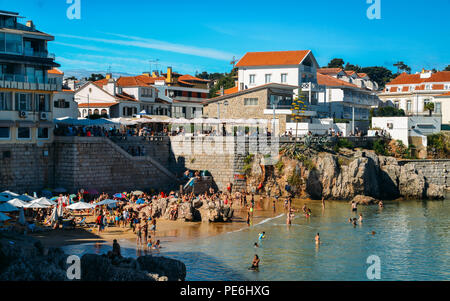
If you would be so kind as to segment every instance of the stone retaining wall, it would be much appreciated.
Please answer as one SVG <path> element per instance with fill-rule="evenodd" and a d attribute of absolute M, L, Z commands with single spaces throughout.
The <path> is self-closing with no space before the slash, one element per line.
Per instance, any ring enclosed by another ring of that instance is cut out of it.
<path fill-rule="evenodd" d="M 53 181 L 53 149 L 50 144 L 45 144 L 41 147 L 34 144 L 0 144 L 0 191 L 9 190 L 19 193 L 27 193 L 31 194 L 52 185 Z"/>
<path fill-rule="evenodd" d="M 114 193 L 119 191 L 142 190 L 148 190 L 152 188 L 156 190 L 163 190 L 176 187 L 177 184 L 172 174 L 160 166 L 158 163 L 147 157 L 133 157 L 112 142 L 106 138 L 82 137 L 58 137 L 55 141 L 55 186 L 62 186 L 71 191 L 75 191 L 81 188 L 95 188 L 100 192 L 104 191 L 110 193 Z"/>
<path fill-rule="evenodd" d="M 431 183 L 438 185 L 445 185 L 448 190 L 450 187 L 450 159 L 443 159 L 441 160 L 403 160 L 399 161 L 399 165 L 404 165 L 408 163 L 413 163 L 417 170 L 421 171 L 426 179 Z"/>

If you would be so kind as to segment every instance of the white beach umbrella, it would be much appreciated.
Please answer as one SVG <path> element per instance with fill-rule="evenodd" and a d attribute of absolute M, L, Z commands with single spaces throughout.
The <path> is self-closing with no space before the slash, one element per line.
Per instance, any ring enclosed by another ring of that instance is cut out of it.
<path fill-rule="evenodd" d="M 19 194 L 12 192 L 8 190 L 5 191 L 1 193 L 0 192 L 0 196 L 10 199 L 12 199 L 20 196 Z"/>
<path fill-rule="evenodd" d="M 28 205 L 28 203 L 21 200 L 17 198 L 12 200 L 9 200 L 7 203 L 18 208 L 22 208 L 27 205 Z"/>
<path fill-rule="evenodd" d="M 119 201 L 109 199 L 105 199 L 107 200 L 104 200 L 100 202 L 94 204 L 95 206 L 99 206 L 113 204 L 115 204 Z"/>
<path fill-rule="evenodd" d="M 35 202 L 32 202 L 28 204 L 23 207 L 24 208 L 29 209 L 27 208 L 36 209 L 42 209 L 51 207 L 48 205 L 43 205 Z"/>
<path fill-rule="evenodd" d="M 0 204 L 0 212 L 12 212 L 20 210 L 16 207 L 8 203 L 4 203 Z"/>
<path fill-rule="evenodd" d="M 41 205 L 48 206 L 53 206 L 57 204 L 57 203 L 48 199 L 44 197 L 37 199 L 31 202 L 32 203 L 34 204 L 37 203 Z"/>
<path fill-rule="evenodd" d="M 11 218 L 6 215 L 0 212 L 0 222 L 2 222 L 6 221 L 10 219 Z"/>
<path fill-rule="evenodd" d="M 78 210 L 93 209 L 94 207 L 95 206 L 84 202 L 79 202 L 74 204 L 73 204 L 67 207 L 68 209 L 73 210 Z"/>

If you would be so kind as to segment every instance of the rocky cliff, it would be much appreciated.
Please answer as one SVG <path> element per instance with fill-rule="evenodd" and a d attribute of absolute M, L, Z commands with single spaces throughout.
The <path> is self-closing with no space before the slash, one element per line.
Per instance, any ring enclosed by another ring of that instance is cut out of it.
<path fill-rule="evenodd" d="M 274 195 L 279 193 L 286 194 L 285 187 L 288 183 L 296 195 L 310 197 L 314 199 L 325 199 L 348 200 L 358 195 L 368 196 L 379 199 L 395 199 L 401 197 L 409 199 L 440 199 L 445 197 L 445 187 L 427 182 L 423 174 L 411 164 L 400 166 L 395 158 L 376 155 L 373 151 L 364 151 L 360 151 L 334 154 L 325 152 L 309 154 L 306 160 L 303 155 L 300 160 L 281 155 L 278 163 L 274 167 L 267 166 L 263 169 L 261 165 L 263 158 L 256 157 L 252 164 L 251 174 L 247 182 L 250 190 L 255 189 L 264 177 L 264 190 L 270 190 Z"/>
<path fill-rule="evenodd" d="M 58 248 L 45 248 L 39 241 L 19 234 L 0 237 L 0 281 L 68 281 L 67 274 L 67 270 L 69 266 L 67 262 L 68 255 Z M 81 281 L 184 281 L 186 276 L 186 266 L 180 261 L 163 257 L 142 256 L 137 259 L 129 258 L 119 258 L 111 259 L 104 255 L 86 254 L 81 257 L 80 265 L 81 269 Z"/>

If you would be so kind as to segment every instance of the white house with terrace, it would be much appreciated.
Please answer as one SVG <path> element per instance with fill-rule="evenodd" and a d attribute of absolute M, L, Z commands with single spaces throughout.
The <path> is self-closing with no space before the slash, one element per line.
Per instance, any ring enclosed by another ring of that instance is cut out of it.
<path fill-rule="evenodd" d="M 311 50 L 301 50 L 297 51 L 284 51 L 262 52 L 248 52 L 239 60 L 235 67 L 238 68 L 238 81 L 237 90 L 240 91 L 271 83 L 275 83 L 298 86 L 299 88 L 294 91 L 295 96 L 299 95 L 300 89 L 307 94 L 307 101 L 312 104 L 317 103 L 317 82 L 316 73 L 319 66 Z"/>
<path fill-rule="evenodd" d="M 131 117 L 139 112 L 141 105 L 139 99 L 135 97 L 140 95 L 129 94 L 124 91 L 139 93 L 145 93 L 146 98 L 151 99 L 150 92 L 145 92 L 138 87 L 134 89 L 126 85 L 123 88 L 109 73 L 106 79 L 100 82 L 88 82 L 75 91 L 75 100 L 78 104 L 78 108 L 81 117 L 86 117 L 94 115 L 101 115 L 109 118 L 126 117 Z M 148 87 L 151 91 L 152 90 L 154 94 L 154 88 Z"/>
<path fill-rule="evenodd" d="M 391 105 L 404 110 L 407 116 L 429 115 L 429 111 L 426 108 L 427 103 L 434 102 L 434 109 L 432 113 L 433 116 L 442 116 L 443 120 L 448 124 L 450 117 L 450 112 L 447 104 L 442 102 L 448 102 L 445 97 L 441 97 L 450 91 L 450 71 L 445 71 L 435 72 L 423 70 L 419 73 L 413 74 L 402 73 L 386 85 L 385 89 L 378 95 L 385 105 Z"/>

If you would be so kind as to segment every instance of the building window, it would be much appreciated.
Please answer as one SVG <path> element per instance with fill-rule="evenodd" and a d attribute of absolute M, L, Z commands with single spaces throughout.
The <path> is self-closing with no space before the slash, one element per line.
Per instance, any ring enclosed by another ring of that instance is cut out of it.
<path fill-rule="evenodd" d="M 428 84 L 425 86 L 426 91 L 427 90 L 431 90 L 432 85 Z"/>
<path fill-rule="evenodd" d="M 271 83 L 271 74 L 265 74 L 265 81 L 266 85 L 267 83 Z"/>
<path fill-rule="evenodd" d="M 47 128 L 38 128 L 37 131 L 37 138 L 40 139 L 49 139 L 49 129 Z"/>
<path fill-rule="evenodd" d="M 394 104 L 395 108 L 399 109 L 399 101 L 397 100 L 393 102 L 395 103 Z"/>
<path fill-rule="evenodd" d="M 50 112 L 50 99 L 49 94 L 35 94 L 36 108 L 37 111 L 42 112 Z"/>
<path fill-rule="evenodd" d="M 30 93 L 16 93 L 15 96 L 15 103 L 16 111 L 32 111 L 32 94 Z"/>
<path fill-rule="evenodd" d="M 56 101 L 54 101 L 54 107 L 57 108 L 70 108 L 70 102 L 64 100 L 64 99 L 60 99 Z"/>
<path fill-rule="evenodd" d="M 0 127 L 0 140 L 9 140 L 10 138 L 10 128 L 8 127 Z"/>
<path fill-rule="evenodd" d="M 286 83 L 287 81 L 287 74 L 281 74 L 281 83 Z"/>
<path fill-rule="evenodd" d="M 12 34 L 6 33 L 5 38 L 5 44 L 6 52 L 9 53 L 22 54 L 22 47 L 23 45 L 22 36 L 17 34 Z"/>
<path fill-rule="evenodd" d="M 94 110 L 94 115 L 99 115 L 99 110 L 97 109 Z"/>
<path fill-rule="evenodd" d="M 30 128 L 26 127 L 20 127 L 18 128 L 17 129 L 17 139 L 22 139 L 26 140 L 31 139 L 31 132 Z"/>
<path fill-rule="evenodd" d="M 244 101 L 244 105 L 247 106 L 254 106 L 258 105 L 258 98 L 245 98 Z"/>
<path fill-rule="evenodd" d="M 102 109 L 101 111 L 101 115 L 103 116 L 107 116 L 108 114 L 106 109 Z"/>
<path fill-rule="evenodd" d="M 250 74 L 249 77 L 249 84 L 255 84 L 255 79 L 256 75 L 254 74 Z"/>
<path fill-rule="evenodd" d="M 411 112 L 411 100 L 407 100 L 407 107 L 406 108 L 407 112 Z"/>
<path fill-rule="evenodd" d="M 0 111 L 11 111 L 12 109 L 12 92 L 0 92 Z"/>
<path fill-rule="evenodd" d="M 439 102 L 435 102 L 434 105 L 435 105 L 435 109 L 434 112 L 437 113 L 441 113 L 441 103 Z"/>

